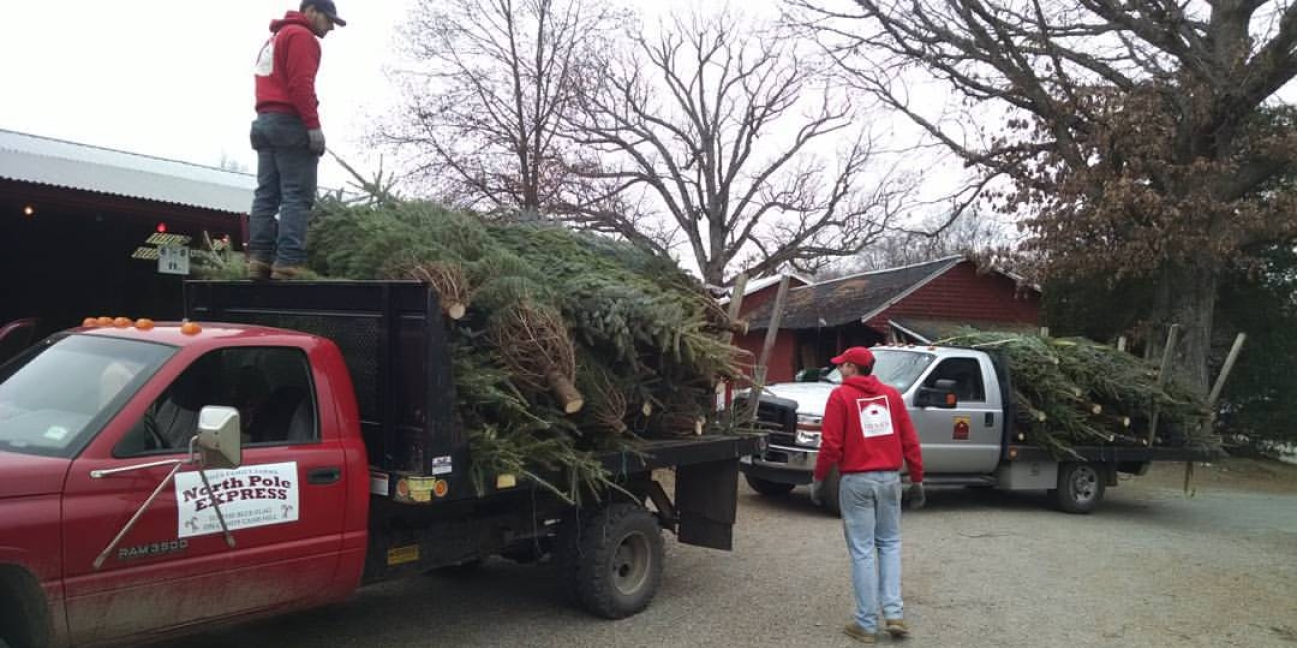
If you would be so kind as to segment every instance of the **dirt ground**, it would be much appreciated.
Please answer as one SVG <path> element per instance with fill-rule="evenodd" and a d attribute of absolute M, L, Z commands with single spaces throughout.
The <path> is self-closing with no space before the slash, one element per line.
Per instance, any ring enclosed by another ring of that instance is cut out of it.
<path fill-rule="evenodd" d="M 1297 493 L 1297 466 L 1270 460 L 1239 458 L 1231 458 L 1222 462 L 1195 465 L 1191 483 L 1192 487 L 1204 490 L 1219 489 L 1234 491 L 1248 491 L 1260 493 Z M 1154 485 L 1183 489 L 1184 464 L 1158 464 L 1145 476 L 1134 478 L 1146 485 Z"/>
<path fill-rule="evenodd" d="M 1048 510 L 1043 493 L 1001 493 L 958 488 L 930 490 L 928 508 L 904 515 L 906 615 L 915 631 L 907 646 L 1121 646 L 1254 646 L 1297 647 L 1297 467 L 1250 460 L 1233 460 L 1196 468 L 1194 497 L 1183 494 L 1183 465 L 1159 466 L 1146 476 L 1121 481 L 1097 512 L 1081 517 Z M 840 522 L 811 507 L 803 488 L 784 498 L 764 498 L 742 485 L 733 552 L 720 552 L 681 545 L 668 535 L 666 572 L 656 600 L 645 613 L 616 623 L 595 619 L 563 603 L 551 569 L 493 560 L 472 578 L 428 577 L 367 588 L 346 604 L 212 632 L 164 644 L 169 648 L 214 648 L 234 645 L 294 647 L 551 646 L 555 647 L 768 646 L 858 646 L 840 632 L 852 609 L 848 565 Z"/>

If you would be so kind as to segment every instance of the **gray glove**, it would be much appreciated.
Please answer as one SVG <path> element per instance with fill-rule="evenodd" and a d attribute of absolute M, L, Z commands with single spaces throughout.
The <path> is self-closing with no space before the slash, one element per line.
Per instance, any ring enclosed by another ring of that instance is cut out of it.
<path fill-rule="evenodd" d="M 926 503 L 926 497 L 923 483 L 912 483 L 909 488 L 908 498 L 911 509 L 921 509 Z"/>
<path fill-rule="evenodd" d="M 823 481 L 819 480 L 812 481 L 810 488 L 810 498 L 813 504 L 817 506 L 823 506 Z"/>
<path fill-rule="evenodd" d="M 323 155 L 326 150 L 326 142 L 324 132 L 320 129 L 313 129 L 308 131 L 309 142 L 308 147 L 311 152 L 317 155 Z"/>

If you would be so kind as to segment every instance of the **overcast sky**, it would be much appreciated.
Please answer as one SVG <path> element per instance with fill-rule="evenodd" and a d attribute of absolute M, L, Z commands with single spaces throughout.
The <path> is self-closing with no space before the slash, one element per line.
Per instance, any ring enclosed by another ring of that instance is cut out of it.
<path fill-rule="evenodd" d="M 6 94 L 0 105 L 0 128 L 215 166 L 225 157 L 255 171 L 255 159 L 246 136 L 254 113 L 252 65 L 268 33 L 269 22 L 297 4 L 291 0 L 224 0 L 216 3 L 187 0 L 63 0 L 48 2 L 6 0 L 0 29 L 0 83 Z M 391 107 L 392 95 L 382 69 L 390 56 L 396 26 L 408 10 L 409 0 L 339 0 L 339 14 L 350 22 L 324 39 L 322 68 L 317 80 L 322 120 L 331 147 L 346 157 L 357 153 L 370 115 Z M 323 183 L 342 183 L 344 175 L 330 162 L 321 168 Z"/>
<path fill-rule="evenodd" d="M 0 103 L 0 128 L 206 165 L 234 164 L 255 173 L 255 156 L 248 142 L 248 128 L 254 116 L 252 63 L 267 36 L 270 21 L 297 7 L 298 0 L 224 0 L 218 3 L 189 0 L 125 0 L 107 3 L 102 0 L 4 0 L 5 10 L 0 18 L 0 85 L 6 92 Z M 323 41 L 323 58 L 317 81 L 321 119 L 331 149 L 367 175 L 378 168 L 379 156 L 364 143 L 376 119 L 399 108 L 399 97 L 385 72 L 398 63 L 398 28 L 418 0 L 337 0 L 339 13 L 349 24 L 330 33 Z M 654 26 L 671 11 L 720 7 L 716 0 L 614 0 L 639 12 L 644 25 Z M 778 16 L 782 0 L 733 0 L 749 17 L 774 19 Z M 351 177 L 327 155 L 319 169 L 322 188 L 346 187 Z M 398 165 L 391 158 L 384 160 L 386 170 Z"/>
<path fill-rule="evenodd" d="M 188 0 L 63 0 L 51 1 L 5 0 L 0 24 L 0 85 L 6 92 L 0 103 L 0 128 L 214 166 L 227 158 L 254 172 L 256 162 L 246 134 L 254 113 L 252 65 L 267 35 L 270 20 L 297 6 L 296 0 L 223 0 L 217 3 Z M 317 84 L 322 122 L 331 149 L 372 169 L 363 141 L 374 116 L 393 109 L 397 98 L 384 72 L 393 59 L 397 27 L 409 11 L 415 0 L 337 0 L 339 14 L 350 23 L 326 36 Z M 700 0 L 632 0 L 628 3 L 653 16 L 667 6 L 688 7 Z M 339 187 L 349 177 L 328 158 L 321 168 L 321 184 Z M 746 6 L 774 14 L 779 0 L 749 0 Z"/>

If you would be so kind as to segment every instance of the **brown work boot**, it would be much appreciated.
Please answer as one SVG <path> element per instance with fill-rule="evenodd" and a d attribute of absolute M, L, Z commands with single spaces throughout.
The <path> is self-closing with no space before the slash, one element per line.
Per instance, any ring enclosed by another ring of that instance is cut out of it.
<path fill-rule="evenodd" d="M 306 272 L 306 268 L 302 266 L 289 266 L 276 263 L 273 267 L 270 278 L 274 280 L 291 280 L 301 278 Z"/>
<path fill-rule="evenodd" d="M 868 631 L 863 628 L 857 623 L 853 621 L 845 626 L 843 631 L 846 635 L 859 642 L 870 644 L 876 643 L 876 634 Z"/>
<path fill-rule="evenodd" d="M 903 619 L 886 619 L 884 630 L 894 638 L 904 638 L 909 636 L 909 631 L 907 626 Z"/>
<path fill-rule="evenodd" d="M 264 261 L 254 259 L 250 259 L 247 264 L 246 269 L 246 277 L 251 280 L 260 281 L 270 279 L 272 274 L 272 265 Z"/>

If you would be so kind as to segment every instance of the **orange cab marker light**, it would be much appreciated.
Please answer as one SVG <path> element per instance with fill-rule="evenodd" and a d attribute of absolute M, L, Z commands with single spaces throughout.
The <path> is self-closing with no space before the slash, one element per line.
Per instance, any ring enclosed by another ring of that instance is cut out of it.
<path fill-rule="evenodd" d="M 957 405 L 957 400 L 954 394 L 947 394 L 946 398 L 946 402 L 948 406 L 953 406 Z"/>
<path fill-rule="evenodd" d="M 145 318 L 141 318 L 136 321 L 134 325 L 136 329 L 143 331 L 153 330 L 155 324 L 151 319 Z"/>
<path fill-rule="evenodd" d="M 113 320 L 114 327 L 119 328 L 129 328 L 133 322 L 129 318 L 123 317 L 118 317 Z"/>
<path fill-rule="evenodd" d="M 83 320 L 82 326 L 90 328 L 98 326 L 98 319 L 94 317 L 88 317 Z"/>
<path fill-rule="evenodd" d="M 187 335 L 195 335 L 201 332 L 201 326 L 193 322 L 184 322 L 180 328 L 180 333 Z"/>
<path fill-rule="evenodd" d="M 97 322 L 98 326 L 104 327 L 113 326 L 113 318 L 105 316 L 97 318 Z"/>

